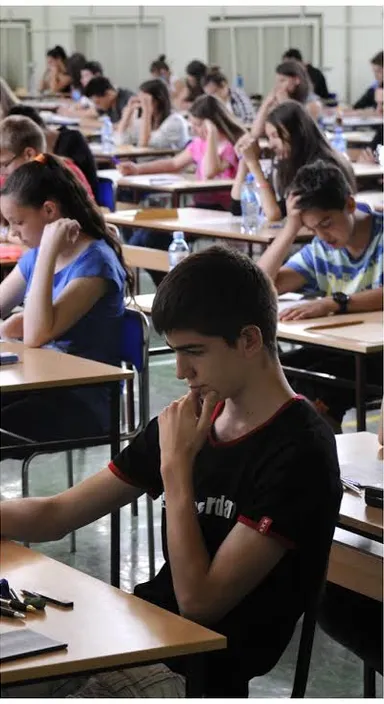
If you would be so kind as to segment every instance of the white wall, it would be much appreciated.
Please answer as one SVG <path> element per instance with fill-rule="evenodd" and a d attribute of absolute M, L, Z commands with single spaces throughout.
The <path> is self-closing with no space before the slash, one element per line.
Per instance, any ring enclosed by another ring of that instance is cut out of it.
<path fill-rule="evenodd" d="M 207 60 L 207 25 L 211 16 L 243 16 L 300 15 L 300 6 L 289 7 L 220 6 L 156 6 L 140 8 L 136 6 L 117 7 L 83 6 L 33 6 L 17 7 L 1 6 L 0 13 L 1 19 L 31 19 L 33 59 L 37 64 L 37 75 L 43 72 L 45 51 L 56 44 L 62 44 L 68 51 L 72 51 L 71 19 L 77 17 L 139 17 L 140 9 L 143 17 L 157 17 L 162 19 L 164 50 L 176 74 L 181 75 L 187 62 L 194 58 Z M 330 89 L 338 93 L 341 98 L 355 100 L 372 80 L 372 73 L 368 60 L 383 46 L 383 9 L 379 6 L 326 7 L 322 6 L 303 7 L 306 13 L 321 15 L 323 23 L 322 44 L 322 62 Z"/>

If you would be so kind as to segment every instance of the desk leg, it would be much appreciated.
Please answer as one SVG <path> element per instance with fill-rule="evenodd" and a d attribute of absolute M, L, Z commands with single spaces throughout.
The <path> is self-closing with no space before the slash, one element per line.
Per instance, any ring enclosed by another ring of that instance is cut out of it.
<path fill-rule="evenodd" d="M 185 680 L 186 692 L 185 694 L 186 698 L 203 698 L 204 694 L 204 654 L 199 654 L 195 655 L 187 656 L 185 663 L 186 663 L 185 672 Z"/>
<path fill-rule="evenodd" d="M 176 208 L 176 209 L 180 207 L 180 194 L 177 192 L 173 192 L 172 195 L 171 200 L 171 204 L 172 208 Z"/>
<path fill-rule="evenodd" d="M 253 244 L 252 242 L 248 242 L 248 255 L 252 260 L 253 258 Z"/>
<path fill-rule="evenodd" d="M 366 400 L 366 358 L 364 354 L 355 353 L 355 373 L 356 387 L 355 391 L 356 403 L 356 416 L 357 430 L 358 432 L 366 430 L 366 410 L 365 406 Z"/>
<path fill-rule="evenodd" d="M 110 438 L 111 446 L 111 460 L 120 452 L 120 386 L 119 382 L 114 382 L 110 386 L 111 422 Z M 116 587 L 120 587 L 120 511 L 118 510 L 111 514 L 111 584 Z"/>

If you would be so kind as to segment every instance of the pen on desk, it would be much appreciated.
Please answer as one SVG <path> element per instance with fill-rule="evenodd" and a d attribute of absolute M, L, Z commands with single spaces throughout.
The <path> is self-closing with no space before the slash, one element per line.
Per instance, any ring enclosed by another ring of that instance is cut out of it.
<path fill-rule="evenodd" d="M 25 614 L 11 609 L 4 606 L 0 605 L 0 615 L 3 616 L 13 618 L 19 618 L 23 619 L 25 618 Z"/>
<path fill-rule="evenodd" d="M 31 612 L 35 612 L 36 610 L 35 606 L 24 604 L 26 603 L 21 602 L 17 599 L 11 598 L 13 599 L 6 599 L 0 598 L 0 606 L 10 607 L 13 609 L 19 610 L 20 612 L 24 612 L 28 611 Z"/>
<path fill-rule="evenodd" d="M 112 160 L 112 163 L 116 166 L 118 166 L 120 163 L 120 159 L 115 156 L 113 156 L 111 160 Z"/>

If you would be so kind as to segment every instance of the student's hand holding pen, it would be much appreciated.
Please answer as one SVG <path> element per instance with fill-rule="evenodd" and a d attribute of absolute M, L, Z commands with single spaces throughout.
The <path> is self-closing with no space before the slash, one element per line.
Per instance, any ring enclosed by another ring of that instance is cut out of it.
<path fill-rule="evenodd" d="M 124 176 L 126 176 L 137 175 L 138 171 L 138 165 L 131 161 L 127 161 L 122 163 L 121 162 L 117 164 L 117 168 L 120 173 Z"/>

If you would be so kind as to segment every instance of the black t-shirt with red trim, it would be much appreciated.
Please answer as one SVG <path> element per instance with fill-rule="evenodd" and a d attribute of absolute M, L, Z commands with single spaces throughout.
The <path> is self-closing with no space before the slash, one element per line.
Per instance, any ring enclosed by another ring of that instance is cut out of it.
<path fill-rule="evenodd" d="M 287 549 L 282 559 L 263 581 L 218 623 L 210 624 L 213 629 L 226 635 L 228 639 L 227 663 L 229 655 L 236 667 L 242 667 L 248 677 L 266 672 L 276 663 L 291 638 L 295 625 L 323 574 L 338 514 L 342 493 L 335 440 L 331 431 L 305 399 L 297 397 L 283 406 L 268 422 L 254 431 L 232 442 L 218 442 L 215 438 L 213 424 L 209 438 L 196 458 L 194 472 L 195 503 L 200 526 L 208 552 L 212 558 L 235 524 L 240 521 L 263 534 L 281 542 Z M 154 499 L 163 493 L 157 419 L 153 419 L 140 436 L 111 462 L 110 469 L 120 478 L 147 491 Z M 166 506 L 163 498 L 162 519 L 162 541 L 165 563 L 155 579 L 135 588 L 136 595 L 171 611 L 178 613 L 168 558 L 166 535 Z M 219 404 L 213 417 L 213 422 L 224 407 Z"/>

